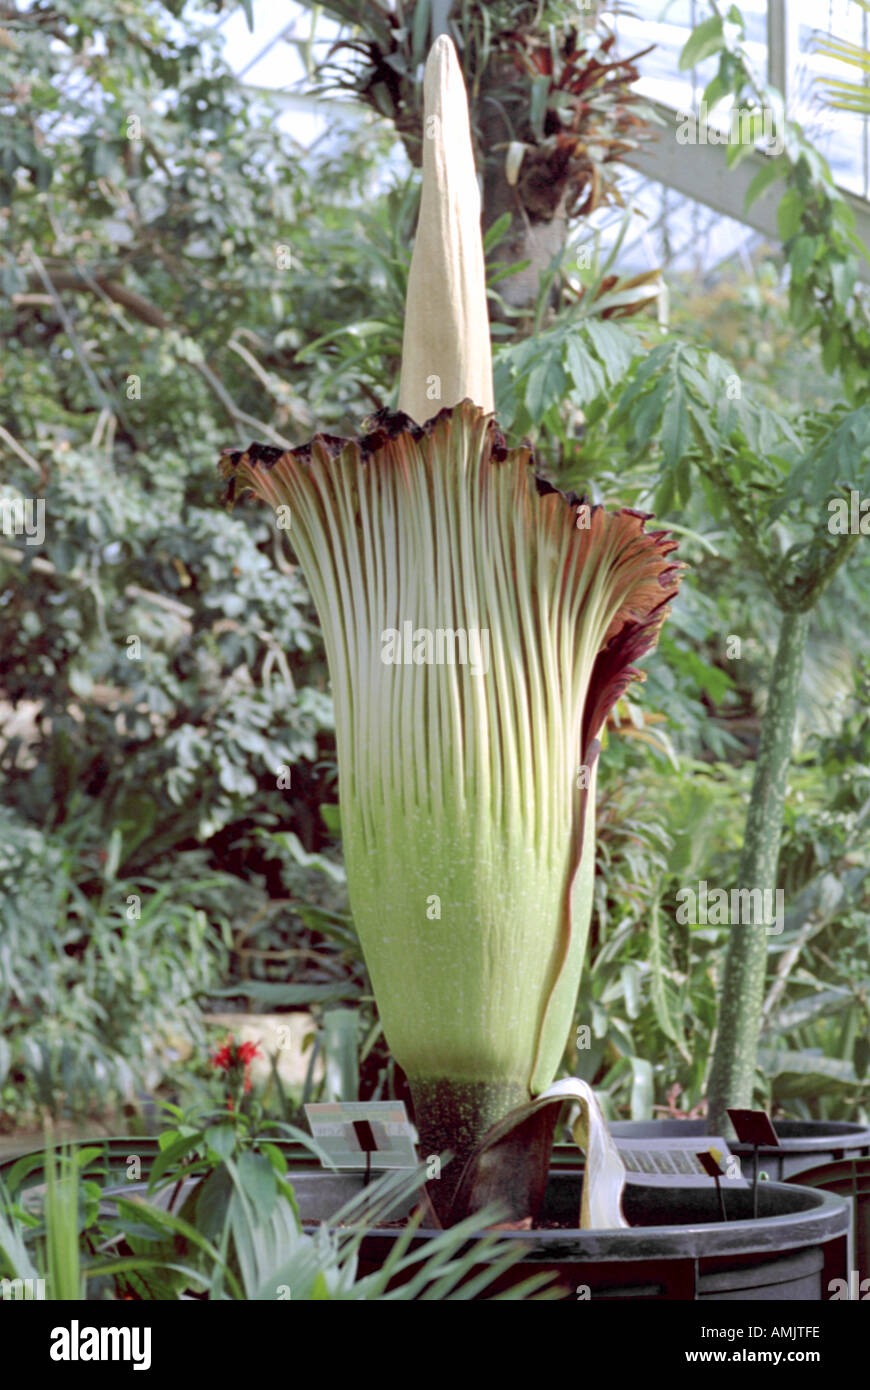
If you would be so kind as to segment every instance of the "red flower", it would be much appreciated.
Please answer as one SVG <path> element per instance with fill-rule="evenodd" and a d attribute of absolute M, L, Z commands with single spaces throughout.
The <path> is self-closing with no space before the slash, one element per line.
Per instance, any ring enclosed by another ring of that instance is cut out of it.
<path fill-rule="evenodd" d="M 215 1067 L 227 1070 L 232 1066 L 234 1059 L 232 1054 L 233 1044 L 233 1040 L 231 1036 L 227 1042 L 218 1051 L 211 1060 L 211 1064 Z"/>
<path fill-rule="evenodd" d="M 247 1041 L 237 1045 L 231 1034 L 211 1059 L 211 1065 L 228 1072 L 235 1071 L 238 1076 L 238 1067 L 243 1068 L 244 1084 L 244 1093 L 251 1092 L 251 1083 L 249 1069 L 254 1059 L 261 1055 L 259 1044 L 251 1041 Z M 228 1101 L 228 1110 L 233 1110 L 233 1103 L 231 1097 Z"/>

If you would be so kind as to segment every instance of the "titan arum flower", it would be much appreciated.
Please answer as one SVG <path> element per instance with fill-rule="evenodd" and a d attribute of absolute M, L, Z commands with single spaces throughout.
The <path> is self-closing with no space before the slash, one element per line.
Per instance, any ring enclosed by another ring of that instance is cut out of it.
<path fill-rule="evenodd" d="M 646 533 L 644 514 L 579 506 L 533 473 L 529 448 L 507 449 L 494 417 L 479 200 L 463 81 L 452 42 L 439 37 L 426 63 L 423 193 L 408 290 L 398 413 L 381 410 L 355 440 L 320 434 L 294 450 L 255 445 L 223 459 L 229 500 L 242 488 L 291 513 L 290 535 L 322 624 L 334 698 L 342 826 L 350 900 L 389 1046 L 410 1080 L 423 1156 L 450 1151 L 456 1156 L 430 1188 L 431 1202 L 444 1225 L 480 1205 L 480 1191 L 521 1186 L 511 1208 L 521 1218 L 540 1186 L 556 1111 L 541 1102 L 558 1070 L 572 1023 L 592 905 L 595 781 L 600 732 L 609 710 L 639 672 L 630 664 L 654 645 L 682 567 L 667 558 L 676 547 L 664 531 Z M 528 1176 L 517 1176 L 545 1108 L 550 1130 Z"/>

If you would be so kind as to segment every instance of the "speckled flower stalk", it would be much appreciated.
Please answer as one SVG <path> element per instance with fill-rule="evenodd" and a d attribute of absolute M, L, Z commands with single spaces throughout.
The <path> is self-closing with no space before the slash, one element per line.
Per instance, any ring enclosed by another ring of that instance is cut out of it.
<path fill-rule="evenodd" d="M 591 912 L 597 739 L 608 711 L 637 673 L 631 663 L 653 646 L 681 569 L 668 558 L 675 545 L 664 532 L 644 532 L 644 515 L 580 508 L 533 473 L 527 448 L 508 451 L 490 411 L 462 388 L 465 377 L 448 363 L 449 340 L 437 335 L 403 359 L 402 403 L 414 401 L 412 362 L 452 385 L 446 406 L 421 424 L 407 413 L 380 412 L 362 437 L 350 441 L 321 434 L 293 451 L 256 446 L 224 458 L 230 497 L 246 487 L 274 508 L 289 506 L 292 540 L 322 624 L 334 696 L 343 836 L 350 900 L 389 1046 L 411 1082 L 423 1157 L 450 1149 L 457 1158 L 430 1187 L 431 1200 L 444 1224 L 462 1215 L 452 1205 L 464 1163 L 490 1127 L 546 1088 L 556 1074 L 570 1031 Z M 439 233 L 448 243 L 424 276 L 411 273 L 407 322 L 428 332 L 420 294 L 447 280 L 486 312 L 480 271 L 466 253 L 451 255 L 449 218 Z M 465 96 L 450 40 L 438 40 L 426 68 L 427 116 Z M 447 180 L 468 176 L 440 151 L 429 169 Z"/>

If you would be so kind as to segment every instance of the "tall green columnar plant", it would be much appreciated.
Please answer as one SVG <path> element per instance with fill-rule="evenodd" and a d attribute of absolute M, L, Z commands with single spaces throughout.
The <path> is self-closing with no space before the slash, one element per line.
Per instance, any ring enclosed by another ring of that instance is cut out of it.
<path fill-rule="evenodd" d="M 825 589 L 866 536 L 849 523 L 855 497 L 870 492 L 870 405 L 813 413 L 792 423 L 749 400 L 728 398 L 728 384 L 735 380 L 727 364 L 715 354 L 672 341 L 654 348 L 616 404 L 614 427 L 622 427 L 636 454 L 646 459 L 653 436 L 659 434 L 663 460 L 655 507 L 667 512 L 677 491 L 683 501 L 688 499 L 693 471 L 715 516 L 727 521 L 738 539 L 741 560 L 758 574 L 778 613 L 779 636 L 770 671 L 738 872 L 740 888 L 772 894 L 760 902 L 773 902 L 800 685 L 812 613 Z M 722 980 L 714 1053 L 708 1084 L 708 1127 L 711 1133 L 729 1132 L 728 1107 L 751 1107 L 767 961 L 767 925 L 757 922 L 731 925 Z"/>
<path fill-rule="evenodd" d="M 242 487 L 291 515 L 290 533 L 322 622 L 334 694 L 343 837 L 351 903 L 389 1045 L 409 1078 L 423 1155 L 455 1155 L 429 1193 L 438 1218 L 445 1225 L 512 1189 L 509 1210 L 522 1221 L 540 1196 L 561 1090 L 544 1096 L 558 1069 L 571 1025 L 591 912 L 597 737 L 609 709 L 638 672 L 630 664 L 654 645 L 681 568 L 668 557 L 675 546 L 665 532 L 645 532 L 641 513 L 579 507 L 532 473 L 528 449 L 508 451 L 494 419 L 479 203 L 463 81 L 452 41 L 442 36 L 432 48 L 425 70 L 424 188 L 409 281 L 398 413 L 380 411 L 360 438 L 348 440 L 318 434 L 304 447 L 283 451 L 258 445 L 224 459 L 230 497 Z"/>
<path fill-rule="evenodd" d="M 615 418 L 625 424 L 637 450 L 644 453 L 658 421 L 665 468 L 656 498 L 656 509 L 667 511 L 676 491 L 687 500 L 691 460 L 696 464 L 710 505 L 729 519 L 747 559 L 761 577 L 779 612 L 779 639 L 771 670 L 739 867 L 740 886 L 774 893 L 799 689 L 812 610 L 838 570 L 863 539 L 855 525 L 834 525 L 834 514 L 870 488 L 870 406 L 866 405 L 870 372 L 870 334 L 865 304 L 855 291 L 860 256 L 868 254 L 854 231 L 854 213 L 835 185 L 829 167 L 794 121 L 786 120 L 781 95 L 754 77 L 746 55 L 741 15 L 734 5 L 724 17 L 714 2 L 714 13 L 694 30 L 680 56 L 683 69 L 718 53 L 719 69 L 703 94 L 708 111 L 730 96 L 736 108 L 753 110 L 758 131 L 772 129 L 783 152 L 765 162 L 749 186 L 747 205 L 780 178 L 786 185 L 778 210 L 778 227 L 789 266 L 790 317 L 798 332 L 818 328 L 825 370 L 840 372 L 839 389 L 850 402 L 789 422 L 732 394 L 733 377 L 722 360 L 672 342 L 653 351 L 618 404 Z M 708 1129 L 728 1134 L 727 1108 L 752 1106 L 767 957 L 766 926 L 732 924 L 722 980 L 718 1023 L 708 1090 Z M 729 167 L 752 152 L 752 142 L 728 146 Z M 784 550 L 775 524 L 785 523 L 790 542 Z"/>
<path fill-rule="evenodd" d="M 746 52 L 742 17 L 734 6 L 725 17 L 714 2 L 712 18 L 691 37 L 680 62 L 688 68 L 701 52 L 719 54 L 719 71 L 704 96 L 714 105 L 731 93 L 737 106 L 753 106 L 761 119 L 767 110 L 784 151 L 756 176 L 748 201 L 781 176 L 787 184 L 778 212 L 778 225 L 790 267 L 790 311 L 797 329 L 819 328 L 826 370 L 839 369 L 845 391 L 854 401 L 866 400 L 870 362 L 870 339 L 866 310 L 854 297 L 859 256 L 868 254 L 855 234 L 852 211 L 839 193 L 827 165 L 794 121 L 786 120 L 782 96 L 756 78 Z M 808 544 L 803 553 L 803 572 L 796 587 L 776 581 L 774 591 L 782 618 L 748 812 L 739 881 L 774 890 L 800 681 L 811 609 L 835 571 L 855 547 L 859 536 L 850 533 Z M 709 1123 L 716 1132 L 726 1123 L 727 1106 L 748 1106 L 752 1103 L 767 954 L 765 931 L 745 926 L 732 929 L 726 956 L 716 1042 L 708 1089 Z M 862 422 L 858 426 L 847 468 L 859 470 Z M 833 479 L 842 488 L 848 480 L 845 467 Z M 746 151 L 736 145 L 730 163 Z M 755 543 L 759 530 L 746 537 Z"/>
<path fill-rule="evenodd" d="M 811 609 L 824 585 L 820 583 L 809 603 L 781 608 L 779 634 L 768 690 L 738 872 L 739 885 L 762 889 L 764 901 L 775 902 L 778 861 L 797 708 Z M 728 1106 L 751 1108 L 754 1094 L 758 1039 L 765 987 L 768 944 L 765 925 L 732 924 L 725 959 L 714 1053 L 708 1084 L 708 1129 L 715 1134 L 729 1129 Z M 838 565 L 845 557 L 845 552 L 837 557 Z"/>

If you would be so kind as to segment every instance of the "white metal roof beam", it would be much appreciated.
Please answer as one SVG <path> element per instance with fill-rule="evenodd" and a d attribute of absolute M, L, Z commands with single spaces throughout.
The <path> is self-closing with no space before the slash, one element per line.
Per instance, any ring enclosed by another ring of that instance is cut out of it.
<path fill-rule="evenodd" d="M 722 144 L 679 144 L 676 137 L 677 127 L 684 124 L 684 116 L 659 103 L 651 103 L 665 123 L 664 128 L 654 128 L 654 136 L 640 149 L 624 161 L 648 178 L 664 184 L 726 216 L 753 228 L 775 242 L 779 241 L 776 219 L 777 206 L 782 194 L 782 184 L 775 184 L 745 211 L 745 196 L 752 179 L 769 157 L 754 150 L 730 171 L 726 164 L 726 146 Z M 870 204 L 847 191 L 841 190 L 854 211 L 856 231 L 866 247 L 870 250 Z M 870 284 L 870 262 L 863 261 L 859 270 L 861 280 Z"/>

